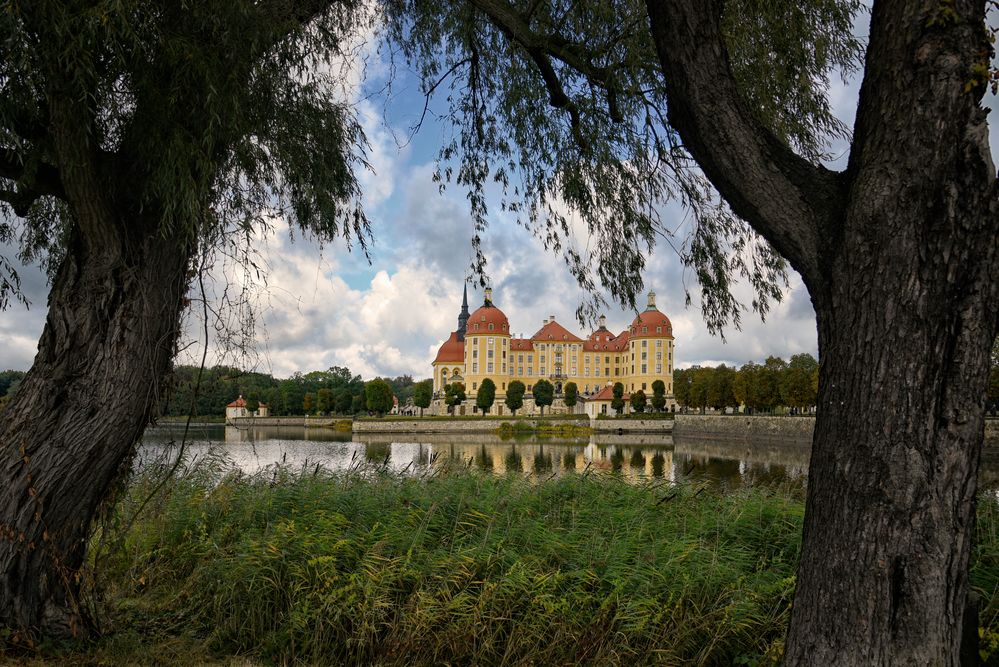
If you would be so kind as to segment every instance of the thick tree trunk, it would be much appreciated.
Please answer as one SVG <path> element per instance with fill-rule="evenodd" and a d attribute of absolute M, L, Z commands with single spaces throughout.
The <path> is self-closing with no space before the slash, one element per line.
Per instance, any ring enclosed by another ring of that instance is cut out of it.
<path fill-rule="evenodd" d="M 811 461 L 802 556 L 786 652 L 786 665 L 957 665 L 968 588 L 968 564 L 975 523 L 975 494 L 982 432 L 989 326 L 982 314 L 996 311 L 981 288 L 966 293 L 924 266 L 859 258 L 844 271 L 833 296 L 817 305 L 822 363 L 820 396 Z M 911 220 L 894 220 L 909 230 L 896 236 L 897 245 L 919 245 Z M 943 257 L 943 247 L 923 255 Z"/>
<path fill-rule="evenodd" d="M 92 521 L 130 465 L 131 455 L 156 403 L 158 389 L 175 351 L 190 252 L 156 235 L 154 223 L 143 233 L 142 223 L 135 220 L 127 232 L 132 241 L 113 231 L 124 227 L 105 220 L 108 243 L 89 243 L 77 231 L 49 296 L 49 313 L 35 361 L 14 399 L 0 417 L 0 626 L 52 637 L 78 636 L 86 631 L 78 603 L 79 577 Z M 95 219 L 89 219 L 89 231 L 95 229 Z"/>
<path fill-rule="evenodd" d="M 784 660 L 788 665 L 958 665 L 968 592 L 968 568 L 990 346 L 999 324 L 999 213 L 995 169 L 988 151 L 986 113 L 980 106 L 989 54 L 982 1 L 875 3 L 849 167 L 842 175 L 805 163 L 755 120 L 730 71 L 719 22 L 720 2 L 709 8 L 697 0 L 648 0 L 647 7 L 669 94 L 669 118 L 691 152 L 733 208 L 770 241 L 802 275 L 816 308 L 819 335 L 820 383 L 801 561 Z"/>

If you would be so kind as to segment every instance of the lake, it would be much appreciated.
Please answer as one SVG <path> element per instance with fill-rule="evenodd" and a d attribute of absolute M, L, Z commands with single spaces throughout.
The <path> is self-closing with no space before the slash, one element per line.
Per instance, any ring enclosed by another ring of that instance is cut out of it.
<path fill-rule="evenodd" d="M 447 461 L 496 474 L 511 472 L 545 478 L 570 472 L 609 472 L 630 480 L 705 481 L 731 489 L 743 485 L 803 484 L 807 475 L 810 444 L 799 441 L 752 442 L 648 435 L 594 435 L 580 439 L 538 438 L 504 438 L 491 434 L 343 434 L 326 428 L 276 427 L 239 428 L 220 425 L 191 425 L 184 448 L 186 461 L 195 463 L 208 457 L 221 458 L 229 465 L 250 474 L 278 465 L 311 469 L 318 464 L 333 471 L 363 466 L 378 466 L 402 474 L 422 475 Z M 183 425 L 162 425 L 147 429 L 136 463 L 136 467 L 176 460 L 184 432 Z M 991 489 L 999 488 L 999 453 L 987 449 L 982 463 L 981 486 Z"/>
<path fill-rule="evenodd" d="M 603 435 L 579 439 L 539 438 L 535 437 L 502 439 L 493 434 L 464 434 L 460 436 L 437 434 L 362 434 L 339 433 L 332 430 L 289 427 L 262 427 L 247 429 L 218 425 L 191 426 L 184 449 L 187 461 L 198 461 L 210 457 L 224 457 L 232 466 L 251 474 L 278 464 L 299 468 L 311 468 L 318 464 L 335 471 L 365 465 L 383 466 L 400 474 L 422 474 L 447 461 L 498 474 L 510 472 L 545 477 L 573 472 L 612 472 L 636 481 L 659 478 L 672 481 L 705 480 L 724 485 L 800 483 L 807 473 L 808 445 L 800 443 L 771 443 L 754 446 L 743 443 L 675 440 L 671 436 Z M 177 459 L 184 430 L 182 426 L 154 426 L 147 430 L 136 463 L 138 467 Z"/>

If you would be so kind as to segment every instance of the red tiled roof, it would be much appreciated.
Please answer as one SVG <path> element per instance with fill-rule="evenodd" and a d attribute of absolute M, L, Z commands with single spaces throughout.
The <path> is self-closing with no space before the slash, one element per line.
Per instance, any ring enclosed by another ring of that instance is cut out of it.
<path fill-rule="evenodd" d="M 471 314 L 467 323 L 466 335 L 478 335 L 491 334 L 496 335 L 509 334 L 510 329 L 508 320 L 506 316 L 500 309 L 490 305 L 480 307 Z M 489 330 L 489 324 L 493 324 L 493 329 Z"/>
<path fill-rule="evenodd" d="M 246 400 L 240 395 L 236 400 L 230 403 L 225 407 L 229 408 L 233 407 L 240 408 L 245 408 L 247 404 Z M 258 402 L 259 408 L 268 408 L 267 404 L 263 402 Z"/>
<path fill-rule="evenodd" d="M 440 347 L 434 362 L 442 362 L 451 363 L 458 362 L 460 363 L 464 361 L 464 343 L 457 338 L 457 332 L 451 332 L 450 336 Z"/>
<path fill-rule="evenodd" d="M 582 342 L 582 339 L 569 331 L 553 319 L 547 323 L 537 332 L 531 338 L 532 341 L 554 341 L 577 342 Z"/>
<path fill-rule="evenodd" d="M 643 312 L 638 315 L 631 324 L 630 331 L 631 335 L 636 338 L 659 337 L 672 337 L 672 326 L 668 317 L 658 310 L 652 309 Z M 642 331 L 643 326 L 648 330 Z"/>
<path fill-rule="evenodd" d="M 601 328 L 591 334 L 583 345 L 583 350 L 588 352 L 599 351 L 617 352 L 623 349 L 622 345 L 626 345 L 628 340 L 627 333 L 622 333 L 623 339 L 619 336 L 615 337 L 610 331 L 605 328 Z"/>
<path fill-rule="evenodd" d="M 524 338 L 512 338 L 510 342 L 511 350 L 520 351 L 533 351 L 534 348 L 531 340 Z"/>
<path fill-rule="evenodd" d="M 609 401 L 613 400 L 613 384 L 608 384 L 602 388 L 599 392 L 594 395 L 589 397 L 587 400 L 592 401 Z M 626 392 L 622 395 L 623 400 L 628 401 L 630 398 L 630 394 Z"/>

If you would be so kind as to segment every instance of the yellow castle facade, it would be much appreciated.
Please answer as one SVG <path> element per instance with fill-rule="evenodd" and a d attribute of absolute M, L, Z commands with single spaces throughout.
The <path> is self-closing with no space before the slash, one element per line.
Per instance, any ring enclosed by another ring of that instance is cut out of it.
<path fill-rule="evenodd" d="M 515 336 L 506 315 L 494 304 L 491 289 L 486 288 L 483 305 L 469 314 L 466 288 L 457 328 L 441 346 L 432 364 L 435 396 L 441 396 L 448 383 L 457 382 L 464 384 L 468 400 L 473 405 L 476 392 L 487 377 L 495 383 L 497 413 L 511 381 L 518 380 L 525 384 L 529 399 L 535 382 L 544 378 L 553 384 L 557 396 L 569 382 L 574 382 L 582 399 L 599 400 L 605 398 L 610 386 L 621 381 L 627 394 L 641 390 L 651 397 L 653 381 L 662 380 L 665 386 L 668 405 L 673 405 L 673 373 L 675 354 L 672 326 L 668 317 L 656 308 L 654 292 L 650 292 L 646 309 L 635 317 L 630 326 L 615 334 L 606 327 L 606 317 L 599 317 L 599 327 L 585 338 L 581 338 L 556 321 L 554 315 L 544 319 L 540 328 L 531 336 Z M 525 412 L 533 412 L 533 401 L 525 400 Z"/>

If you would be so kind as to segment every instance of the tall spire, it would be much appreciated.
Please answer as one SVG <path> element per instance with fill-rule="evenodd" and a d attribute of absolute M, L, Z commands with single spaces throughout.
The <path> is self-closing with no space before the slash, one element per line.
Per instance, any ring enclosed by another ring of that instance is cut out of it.
<path fill-rule="evenodd" d="M 467 328 L 467 322 L 470 316 L 468 308 L 467 293 L 467 282 L 464 285 L 462 307 L 458 319 L 457 339 L 461 341 L 464 341 Z"/>

